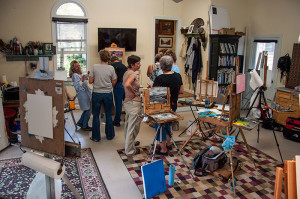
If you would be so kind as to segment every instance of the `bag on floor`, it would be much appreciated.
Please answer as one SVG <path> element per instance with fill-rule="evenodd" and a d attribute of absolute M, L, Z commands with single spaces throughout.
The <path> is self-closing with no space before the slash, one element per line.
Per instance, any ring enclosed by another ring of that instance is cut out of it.
<path fill-rule="evenodd" d="M 198 124 L 195 122 L 194 124 L 193 121 L 188 121 L 187 124 L 188 129 L 186 130 L 186 134 L 189 135 L 191 135 L 197 127 Z M 197 133 L 201 134 L 200 133 L 199 129 L 198 128 Z"/>
<path fill-rule="evenodd" d="M 283 134 L 285 138 L 295 141 L 300 142 L 300 118 L 296 118 L 288 117 L 286 120 L 286 126 L 284 127 Z"/>
<path fill-rule="evenodd" d="M 194 159 L 194 161 L 192 167 L 193 168 L 195 169 L 195 173 L 193 173 L 197 176 L 203 176 L 207 175 L 207 171 L 212 172 L 224 166 L 227 160 L 227 157 L 224 151 L 221 149 L 215 146 L 210 146 L 206 148 L 197 153 Z M 201 169 L 201 174 L 196 171 L 199 169 Z"/>

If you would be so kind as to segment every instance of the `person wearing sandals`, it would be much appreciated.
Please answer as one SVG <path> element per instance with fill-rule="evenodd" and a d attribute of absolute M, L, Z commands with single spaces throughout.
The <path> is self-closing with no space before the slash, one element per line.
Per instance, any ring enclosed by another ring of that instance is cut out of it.
<path fill-rule="evenodd" d="M 125 73 L 123 77 L 123 85 L 125 90 L 124 109 L 126 114 L 125 117 L 124 133 L 125 137 L 125 155 L 130 156 L 140 153 L 139 149 L 134 148 L 140 143 L 135 141 L 135 137 L 136 138 L 139 132 L 142 119 L 140 115 L 142 112 L 141 103 L 141 99 L 139 90 L 140 86 L 137 76 L 135 72 L 140 69 L 141 65 L 140 61 L 140 57 L 134 55 L 130 55 L 127 60 L 128 64 L 128 69 Z"/>
<path fill-rule="evenodd" d="M 77 97 L 79 103 L 80 109 L 84 111 L 83 112 L 78 122 L 77 121 L 77 125 L 81 127 L 82 130 L 86 131 L 90 131 L 93 129 L 87 125 L 90 118 L 91 112 L 91 90 L 88 85 L 87 82 L 88 77 L 86 75 L 82 75 L 82 73 L 80 65 L 78 61 L 74 60 L 70 63 L 70 67 L 69 74 L 72 79 L 74 87 L 76 91 Z"/>
<path fill-rule="evenodd" d="M 98 143 L 101 139 L 100 132 L 100 119 L 99 119 L 101 104 L 103 103 L 105 111 L 105 118 L 106 116 L 105 125 L 105 131 L 106 137 L 109 141 L 114 138 L 115 134 L 114 128 L 111 115 L 112 115 L 112 111 L 113 99 L 112 90 L 115 85 L 117 81 L 117 77 L 115 73 L 114 67 L 108 64 L 110 60 L 111 56 L 108 50 L 100 50 L 99 52 L 100 60 L 100 64 L 95 64 L 92 69 L 90 74 L 89 81 L 90 84 L 93 84 L 92 103 L 93 122 L 92 125 L 92 136 L 90 139 Z"/>
<path fill-rule="evenodd" d="M 166 87 L 170 88 L 170 97 L 171 108 L 174 113 L 177 109 L 177 105 L 178 95 L 182 93 L 183 93 L 183 86 L 182 79 L 180 74 L 173 71 L 172 70 L 173 61 L 172 57 L 168 56 L 163 56 L 160 60 L 160 65 L 163 72 L 164 73 L 160 75 L 156 78 L 154 82 L 153 87 Z M 163 127 L 162 132 L 162 139 L 160 143 L 160 150 L 155 152 L 157 153 L 155 154 L 162 155 L 168 155 L 168 150 L 172 149 L 169 136 L 167 136 L 167 132 Z M 171 132 L 170 125 L 170 123 L 165 123 L 166 128 L 168 128 L 168 131 Z M 157 131 L 158 126 L 156 123 L 155 127 Z"/>

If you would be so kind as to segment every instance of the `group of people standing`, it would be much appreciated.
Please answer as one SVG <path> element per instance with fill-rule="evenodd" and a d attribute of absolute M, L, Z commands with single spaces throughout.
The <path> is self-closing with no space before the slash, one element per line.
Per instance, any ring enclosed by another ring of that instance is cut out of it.
<path fill-rule="evenodd" d="M 136 72 L 141 66 L 140 57 L 132 55 L 127 58 L 128 67 L 122 64 L 116 56 L 111 56 L 107 50 L 99 50 L 100 64 L 95 64 L 89 74 L 83 74 L 77 60 L 72 61 L 69 74 L 73 81 L 77 96 L 80 108 L 83 112 L 77 124 L 83 130 L 92 132 L 91 140 L 97 142 L 101 141 L 100 130 L 100 118 L 99 120 L 101 106 L 103 103 L 105 114 L 105 133 L 108 140 L 113 139 L 115 135 L 114 126 L 120 127 L 122 108 L 122 104 L 124 105 L 125 115 L 124 133 L 125 137 L 125 152 L 127 156 L 132 156 L 141 152 L 135 147 L 139 145 L 139 141 L 135 141 L 140 129 L 140 125 L 142 120 L 142 100 L 140 94 L 140 84 Z M 178 66 L 176 64 L 176 54 L 171 50 L 161 54 L 156 55 L 156 59 L 155 67 L 148 67 L 147 75 L 152 79 L 148 87 L 169 87 L 171 95 L 171 107 L 174 112 L 177 108 L 177 102 L 179 93 L 183 92 L 182 80 L 180 74 Z M 165 132 L 163 132 L 161 147 L 157 154 L 166 155 L 169 148 L 169 139 Z M 115 117 L 113 122 L 112 120 L 113 96 L 115 103 Z M 92 127 L 87 126 L 91 113 L 93 114 L 93 118 Z M 89 88 L 88 83 L 93 85 L 93 91 Z"/>

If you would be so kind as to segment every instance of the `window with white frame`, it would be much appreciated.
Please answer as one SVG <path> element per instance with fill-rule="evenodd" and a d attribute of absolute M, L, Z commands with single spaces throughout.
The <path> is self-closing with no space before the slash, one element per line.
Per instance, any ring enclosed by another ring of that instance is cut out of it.
<path fill-rule="evenodd" d="M 80 63 L 83 72 L 87 71 L 88 60 L 87 58 L 88 54 L 87 47 L 87 25 L 88 21 L 87 12 L 83 4 L 76 0 L 59 0 L 54 6 L 52 10 L 52 24 L 53 42 L 56 47 L 56 59 L 54 59 L 54 62 L 57 67 L 56 70 L 67 70 L 69 73 L 70 63 L 71 61 L 76 60 Z"/>

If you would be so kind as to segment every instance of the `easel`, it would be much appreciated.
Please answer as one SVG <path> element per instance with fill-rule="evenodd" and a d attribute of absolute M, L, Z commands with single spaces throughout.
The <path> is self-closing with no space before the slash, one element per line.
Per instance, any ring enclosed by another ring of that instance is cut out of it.
<path fill-rule="evenodd" d="M 257 90 L 259 90 L 258 91 L 252 103 L 246 116 L 247 117 L 252 109 L 255 108 L 259 109 L 261 112 L 261 119 L 263 116 L 263 112 L 265 105 L 267 108 L 267 102 L 265 97 L 264 92 L 267 88 L 266 87 L 266 82 L 268 66 L 267 65 L 267 54 L 265 54 L 264 57 L 265 61 L 264 62 L 264 82 L 262 86 L 256 88 L 254 92 Z M 275 132 L 274 127 L 274 119 L 272 122 L 272 129 L 276 144 L 281 158 L 283 164 L 283 160 L 280 149 Z M 259 142 L 260 125 L 258 125 L 258 133 L 257 142 Z M 259 99 L 257 107 L 253 107 L 255 102 L 256 102 L 257 98 Z M 266 116 L 267 118 L 271 118 L 269 113 L 268 110 L 266 112 Z M 272 109 L 268 107 L 267 110 L 268 109 L 272 110 Z"/>
<path fill-rule="evenodd" d="M 282 188 L 283 178 L 284 180 L 284 194 L 285 198 L 297 198 L 297 192 L 300 190 L 297 190 L 296 167 L 296 161 L 294 160 L 285 160 L 284 163 L 284 168 L 278 167 L 276 169 L 276 176 L 274 190 L 274 199 L 281 199 Z"/>
<path fill-rule="evenodd" d="M 171 112 L 170 99 L 170 90 L 171 89 L 167 88 L 167 96 L 166 94 L 167 99 L 166 102 L 160 103 L 151 103 L 150 96 L 150 89 L 157 89 L 155 88 L 151 88 L 149 89 L 145 89 L 143 90 L 144 102 L 144 112 L 152 122 L 158 124 L 158 127 L 152 143 L 146 158 L 144 164 L 147 162 L 153 148 L 151 163 L 153 161 L 157 144 L 157 139 L 160 135 L 162 127 L 163 128 L 165 128 L 167 133 L 171 139 L 172 143 L 176 149 L 184 164 L 188 169 L 191 176 L 194 177 L 190 170 L 190 169 L 183 157 L 176 144 L 172 137 L 171 132 L 170 133 L 167 127 L 166 129 L 165 123 L 170 122 L 178 121 L 179 120 L 183 120 L 183 117 L 176 113 L 172 111 Z M 158 120 L 160 119 L 155 118 L 154 115 L 161 114 L 164 113 L 170 113 L 178 117 L 175 117 L 177 118 Z"/>

